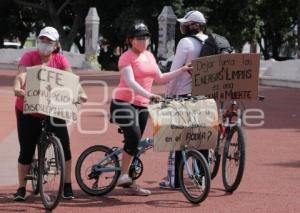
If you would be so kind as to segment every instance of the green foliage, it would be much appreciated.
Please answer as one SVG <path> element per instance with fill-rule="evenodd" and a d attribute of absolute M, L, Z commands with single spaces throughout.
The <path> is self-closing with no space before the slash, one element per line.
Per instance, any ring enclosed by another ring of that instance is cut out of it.
<path fill-rule="evenodd" d="M 157 19 L 163 8 L 163 6 L 168 5 L 172 6 L 177 17 L 182 17 L 188 10 L 198 10 L 204 13 L 208 21 L 207 27 L 212 31 L 225 36 L 234 47 L 236 51 L 240 51 L 245 42 L 258 43 L 265 58 L 273 57 L 278 60 L 283 46 L 295 46 L 296 42 L 296 35 L 292 31 L 295 27 L 297 23 L 297 7 L 300 8 L 297 0 L 241 0 L 237 1 L 233 0 L 176 0 L 172 1 L 168 0 L 103 0 L 99 1 L 93 0 L 68 0 L 64 1 L 58 0 L 2 0 L 0 7 L 0 20 L 2 24 L 0 30 L 0 46 L 5 38 L 19 37 L 23 43 L 30 32 L 38 32 L 43 25 L 51 25 L 57 28 L 62 37 L 61 41 L 64 49 L 68 50 L 74 41 L 83 53 L 84 50 L 79 41 L 84 39 L 84 22 L 89 6 L 96 6 L 100 19 L 100 34 L 109 41 L 112 47 L 117 46 L 125 47 L 125 42 L 126 32 L 131 23 L 136 19 L 141 19 L 148 25 L 152 34 L 152 40 L 154 53 L 157 49 L 158 39 L 158 23 Z M 177 27 L 176 39 L 180 38 L 180 33 Z"/>

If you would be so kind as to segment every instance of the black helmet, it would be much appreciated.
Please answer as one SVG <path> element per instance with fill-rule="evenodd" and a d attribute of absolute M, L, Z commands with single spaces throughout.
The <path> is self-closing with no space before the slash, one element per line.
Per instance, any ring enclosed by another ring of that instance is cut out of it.
<path fill-rule="evenodd" d="M 138 23 L 136 23 L 132 25 L 128 32 L 127 36 L 128 38 L 135 37 L 147 36 L 151 36 L 151 35 L 148 28 L 144 23 L 140 22 Z"/>

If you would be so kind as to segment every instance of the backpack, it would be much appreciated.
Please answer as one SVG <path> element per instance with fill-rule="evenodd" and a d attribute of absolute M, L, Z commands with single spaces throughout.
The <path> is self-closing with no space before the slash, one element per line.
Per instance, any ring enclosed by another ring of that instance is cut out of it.
<path fill-rule="evenodd" d="M 208 37 L 204 42 L 197 37 L 195 36 L 190 36 L 192 37 L 203 43 L 202 49 L 201 50 L 199 56 L 200 57 L 218 54 L 225 53 L 230 53 L 234 50 L 233 49 L 230 45 L 229 41 L 224 37 L 220 35 L 214 33 L 210 33 L 209 35 L 208 33 Z"/>

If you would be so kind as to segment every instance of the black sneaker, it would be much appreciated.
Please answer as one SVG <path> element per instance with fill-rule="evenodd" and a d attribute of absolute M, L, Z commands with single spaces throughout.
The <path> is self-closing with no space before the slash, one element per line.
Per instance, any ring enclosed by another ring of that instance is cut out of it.
<path fill-rule="evenodd" d="M 65 199 L 74 199 L 74 194 L 72 188 L 71 183 L 66 183 L 64 184 L 63 197 Z"/>
<path fill-rule="evenodd" d="M 18 188 L 16 193 L 12 196 L 14 196 L 14 201 L 25 201 L 26 191 L 25 187 L 21 187 L 19 188 Z"/>

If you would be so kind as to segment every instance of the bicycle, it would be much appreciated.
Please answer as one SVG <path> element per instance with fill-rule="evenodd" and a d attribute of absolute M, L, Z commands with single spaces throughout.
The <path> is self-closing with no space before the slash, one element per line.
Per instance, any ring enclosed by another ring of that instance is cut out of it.
<path fill-rule="evenodd" d="M 35 152 L 30 168 L 29 174 L 25 176 L 25 180 L 30 180 L 32 184 L 32 189 L 34 194 L 36 195 L 40 193 L 44 207 L 48 210 L 53 210 L 58 204 L 62 196 L 62 192 L 64 184 L 65 172 L 65 161 L 63 149 L 60 140 L 51 132 L 50 127 L 50 117 L 46 117 L 41 121 L 42 127 L 41 134 L 39 138 Z"/>
<path fill-rule="evenodd" d="M 123 149 L 118 147 L 114 147 L 110 148 L 102 145 L 95 145 L 84 150 L 77 160 L 75 171 L 76 180 L 81 189 L 89 195 L 98 196 L 107 194 L 114 189 L 121 172 L 121 163 L 118 156 L 122 153 Z M 193 147 L 185 146 L 181 152 L 182 154 L 182 160 L 179 167 L 179 176 L 181 189 L 185 197 L 192 203 L 200 203 L 206 199 L 210 190 L 210 182 L 211 180 L 208 165 L 203 155 L 195 149 Z M 134 156 L 129 172 L 130 177 L 134 180 L 138 179 L 142 175 L 143 169 L 143 164 L 140 158 L 141 154 L 153 147 L 153 140 L 150 138 L 146 138 L 140 141 L 138 147 L 138 151 Z M 95 159 L 90 162 L 87 159 L 93 155 L 94 154 Z M 118 133 L 122 133 L 121 129 L 118 129 Z"/>
<path fill-rule="evenodd" d="M 236 100 L 232 100 L 229 107 L 227 107 L 225 111 L 225 103 L 220 101 L 220 107 L 219 111 L 222 121 L 219 125 L 219 132 L 218 136 L 217 145 L 215 149 L 210 149 L 208 159 L 209 163 L 209 167 L 211 174 L 211 180 L 217 176 L 220 165 L 222 154 L 222 179 L 225 191 L 231 193 L 235 191 L 238 187 L 241 182 L 243 175 L 245 166 L 246 152 L 246 141 L 244 133 L 242 126 L 242 112 L 244 111 L 245 107 L 243 103 L 238 104 Z M 258 100 L 262 101 L 265 97 L 260 96 Z M 236 173 L 234 171 L 236 167 Z"/>

